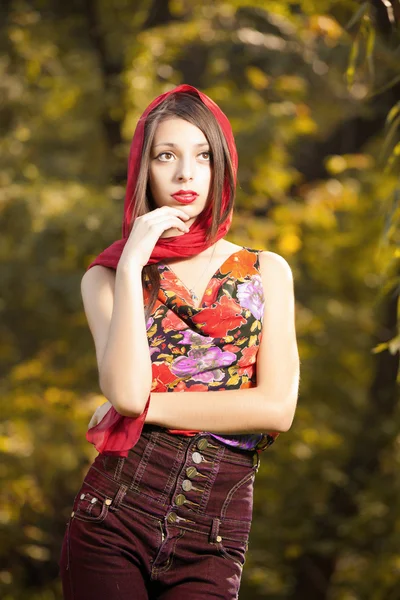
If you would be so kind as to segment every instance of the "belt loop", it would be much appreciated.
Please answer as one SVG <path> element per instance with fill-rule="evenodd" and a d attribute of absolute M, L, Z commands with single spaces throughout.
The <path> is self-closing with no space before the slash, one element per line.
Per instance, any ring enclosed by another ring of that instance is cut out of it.
<path fill-rule="evenodd" d="M 255 466 L 255 471 L 258 472 L 260 464 L 260 456 L 257 450 L 253 453 L 253 469 Z"/>
<path fill-rule="evenodd" d="M 114 474 L 114 478 L 117 482 L 118 481 L 120 480 L 123 469 L 126 459 L 125 457 L 118 457 L 118 459 Z"/>
<path fill-rule="evenodd" d="M 218 535 L 219 533 L 219 529 L 221 521 L 218 517 L 216 517 L 212 519 L 212 525 L 209 540 L 211 543 L 215 543 L 220 536 Z"/>
<path fill-rule="evenodd" d="M 110 510 L 118 510 L 128 490 L 127 486 L 123 484 L 122 483 L 119 487 L 117 492 L 115 496 L 110 505 Z"/>

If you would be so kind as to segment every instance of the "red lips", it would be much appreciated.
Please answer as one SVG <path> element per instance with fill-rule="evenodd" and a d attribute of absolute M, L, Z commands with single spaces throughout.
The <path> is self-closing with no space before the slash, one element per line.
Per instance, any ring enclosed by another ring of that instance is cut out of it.
<path fill-rule="evenodd" d="M 192 203 L 197 197 L 198 195 L 199 194 L 191 190 L 179 190 L 179 191 L 170 195 L 174 198 L 179 202 L 183 204 L 187 204 Z"/>

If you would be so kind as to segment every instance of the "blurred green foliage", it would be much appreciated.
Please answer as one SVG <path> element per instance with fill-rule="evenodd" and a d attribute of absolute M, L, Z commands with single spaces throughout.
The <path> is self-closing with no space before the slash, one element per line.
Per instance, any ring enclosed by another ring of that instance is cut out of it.
<path fill-rule="evenodd" d="M 152 98 L 182 81 L 200 88 L 218 102 L 232 122 L 239 152 L 239 179 L 235 216 L 228 238 L 236 243 L 276 251 L 289 261 L 295 278 L 297 331 L 302 365 L 300 397 L 294 426 L 263 454 L 256 484 L 253 527 L 240 598 L 311 600 L 395 600 L 400 598 L 399 413 L 396 391 L 399 350 L 398 314 L 400 243 L 399 137 L 400 107 L 398 1 L 252 1 L 122 0 L 74 2 L 9 0 L 3 3 L 0 42 L 1 131 L 0 150 L 1 358 L 2 423 L 0 433 L 2 487 L 0 592 L 4 600 L 53 600 L 61 598 L 57 563 L 71 504 L 95 452 L 85 439 L 86 426 L 95 408 L 105 400 L 99 392 L 95 354 L 80 298 L 80 280 L 88 263 L 120 234 L 127 159 L 135 123 Z"/>

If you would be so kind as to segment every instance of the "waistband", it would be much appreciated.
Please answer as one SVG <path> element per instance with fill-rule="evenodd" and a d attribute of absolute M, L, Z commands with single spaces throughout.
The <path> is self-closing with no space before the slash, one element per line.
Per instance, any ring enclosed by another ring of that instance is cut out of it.
<path fill-rule="evenodd" d="M 260 458 L 259 453 L 255 450 L 248 450 L 227 445 L 210 435 L 210 433 L 203 432 L 190 436 L 175 434 L 170 434 L 165 428 L 150 424 L 145 424 L 140 437 L 147 442 L 156 440 L 156 443 L 163 444 L 172 448 L 181 449 L 185 447 L 194 446 L 207 458 L 212 458 L 219 452 L 221 462 L 225 462 L 233 464 L 239 464 L 251 467 L 256 466 L 258 471 L 260 463 Z M 206 442 L 202 442 L 203 438 Z"/>
<path fill-rule="evenodd" d="M 178 528 L 208 536 L 210 542 L 218 541 L 219 537 L 236 541 L 247 541 L 251 528 L 251 521 L 236 519 L 223 518 L 199 513 L 195 515 L 183 506 L 177 507 L 162 507 L 154 500 L 148 498 L 144 499 L 141 494 L 128 488 L 128 486 L 113 479 L 107 473 L 93 465 L 84 481 L 101 500 L 103 505 L 101 517 L 103 521 L 108 512 L 117 512 L 124 507 L 132 510 L 140 516 L 164 522 L 166 528 Z M 78 516 L 73 512 L 71 517 Z M 145 499 L 145 510 L 143 503 Z"/>

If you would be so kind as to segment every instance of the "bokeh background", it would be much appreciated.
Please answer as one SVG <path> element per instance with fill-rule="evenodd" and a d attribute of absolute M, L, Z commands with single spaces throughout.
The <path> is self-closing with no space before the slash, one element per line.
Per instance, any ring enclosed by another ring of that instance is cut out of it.
<path fill-rule="evenodd" d="M 294 426 L 264 453 L 256 481 L 253 524 L 240 599 L 337 600 L 400 600 L 400 490 L 399 381 L 400 141 L 400 0 L 281 0 L 277 1 L 207 0 L 2 0 L 0 30 L 0 105 L 1 404 L 2 420 L 0 436 L 2 490 L 0 587 L 3 600 L 61 600 L 57 561 L 71 504 L 95 452 L 84 437 L 93 410 L 104 401 L 98 386 L 95 352 L 80 296 L 80 280 L 90 260 L 120 235 L 129 146 L 138 117 L 154 97 L 180 83 L 191 83 L 212 97 L 230 117 L 239 150 L 239 180 L 234 221 L 227 237 L 231 242 L 281 253 L 293 268 L 296 297 L 296 318 L 301 364 L 300 396 Z"/>

